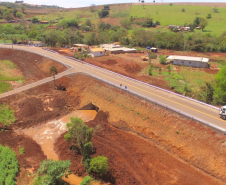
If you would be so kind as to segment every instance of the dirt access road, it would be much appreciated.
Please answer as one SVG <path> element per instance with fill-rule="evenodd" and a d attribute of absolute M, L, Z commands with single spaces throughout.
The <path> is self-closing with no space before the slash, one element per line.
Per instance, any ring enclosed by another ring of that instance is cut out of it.
<path fill-rule="evenodd" d="M 226 128 L 225 120 L 220 119 L 218 113 L 218 109 L 212 108 L 203 104 L 199 102 L 190 100 L 158 89 L 150 86 L 141 82 L 125 77 L 115 73 L 111 73 L 103 69 L 70 59 L 67 58 L 59 54 L 44 50 L 41 48 L 21 46 L 15 46 L 14 48 L 18 49 L 22 49 L 42 55 L 65 64 L 72 68 L 56 76 L 57 79 L 65 75 L 73 73 L 84 73 L 105 81 L 114 85 L 117 87 L 120 87 L 126 90 L 147 98 L 170 108 L 172 108 L 176 111 L 185 113 L 185 114 L 189 115 L 195 119 L 202 120 L 210 125 L 210 124 L 222 131 L 225 132 Z M 47 82 L 52 79 L 46 79 L 42 81 L 23 87 L 23 89 L 17 89 L 14 91 L 10 91 L 9 93 L 1 94 L 0 98 L 15 93 L 28 89 Z M 6 45 L 1 47 L 7 47 Z"/>

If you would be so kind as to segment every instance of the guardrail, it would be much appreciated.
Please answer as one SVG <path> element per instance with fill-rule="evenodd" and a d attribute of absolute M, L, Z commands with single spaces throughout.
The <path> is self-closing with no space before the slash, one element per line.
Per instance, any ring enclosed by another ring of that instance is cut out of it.
<path fill-rule="evenodd" d="M 219 110 L 219 108 L 208 104 L 194 99 L 178 94 L 171 91 L 169 91 L 165 89 L 149 84 L 135 79 L 128 77 L 112 71 L 108 70 L 98 66 L 96 66 L 92 64 L 88 63 L 84 61 L 79 60 L 75 58 L 68 56 L 66 56 L 66 57 L 71 59 L 94 67 L 99 68 L 113 74 L 124 77 L 125 78 L 138 82 L 151 87 L 156 89 L 164 91 L 168 93 L 173 94 L 180 97 L 187 99 L 191 101 L 193 101 L 197 103 L 204 104 L 202 105 L 208 106 L 215 109 Z"/>

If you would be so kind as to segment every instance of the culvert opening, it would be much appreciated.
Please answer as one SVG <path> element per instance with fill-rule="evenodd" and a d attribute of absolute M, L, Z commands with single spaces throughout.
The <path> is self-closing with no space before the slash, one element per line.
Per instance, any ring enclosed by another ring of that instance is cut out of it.
<path fill-rule="evenodd" d="M 99 107 L 98 107 L 91 103 L 88 104 L 77 110 L 95 110 L 97 113 L 99 111 Z"/>

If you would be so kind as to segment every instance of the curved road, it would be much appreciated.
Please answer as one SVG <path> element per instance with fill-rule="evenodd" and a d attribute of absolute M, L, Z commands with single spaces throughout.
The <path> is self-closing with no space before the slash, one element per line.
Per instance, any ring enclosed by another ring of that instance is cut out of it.
<path fill-rule="evenodd" d="M 126 89 L 130 92 L 137 94 L 150 100 L 169 108 L 186 115 L 192 117 L 197 120 L 212 127 L 225 133 L 226 131 L 226 122 L 219 117 L 218 113 L 218 109 L 215 107 L 206 105 L 200 102 L 182 97 L 175 94 L 164 91 L 150 86 L 142 82 L 128 78 L 119 74 L 111 72 L 107 70 L 74 60 L 63 56 L 57 53 L 51 52 L 38 47 L 16 46 L 14 44 L 13 48 L 16 49 L 24 50 L 41 55 L 62 63 L 71 67 L 68 70 L 56 75 L 56 79 L 61 77 L 67 75 L 80 72 L 85 73 L 99 79 L 114 85 L 120 88 Z M 25 90 L 42 84 L 54 80 L 50 77 L 31 84 L 23 86 L 6 93 L 0 94 L 0 98 L 2 98 Z M 7 45 L 0 45 L 0 47 L 10 48 L 13 46 Z"/>

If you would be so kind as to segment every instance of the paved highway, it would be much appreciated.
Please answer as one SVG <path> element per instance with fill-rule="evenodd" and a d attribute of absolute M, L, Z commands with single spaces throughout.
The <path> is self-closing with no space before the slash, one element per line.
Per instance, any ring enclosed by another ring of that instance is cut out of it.
<path fill-rule="evenodd" d="M 128 78 L 119 74 L 112 73 L 107 70 L 84 63 L 76 61 L 72 59 L 67 58 L 57 53 L 51 52 L 38 47 L 16 46 L 14 44 L 13 49 L 19 49 L 24 50 L 38 54 L 44 56 L 62 63 L 70 67 L 68 70 L 56 75 L 56 79 L 69 74 L 81 72 L 92 76 L 112 84 L 120 88 L 122 88 L 146 98 L 154 101 L 165 106 L 173 109 L 184 114 L 187 114 L 195 119 L 200 120 L 204 123 L 216 128 L 217 129 L 226 132 L 226 122 L 219 117 L 218 113 L 218 109 L 212 106 L 208 106 L 200 102 L 191 100 L 156 88 L 142 82 Z M 54 78 L 50 77 L 31 84 L 18 88 L 6 93 L 0 94 L 0 98 L 2 98 L 25 90 L 50 81 Z M 2 47 L 10 48 L 13 46 L 7 45 L 0 45 Z"/>

